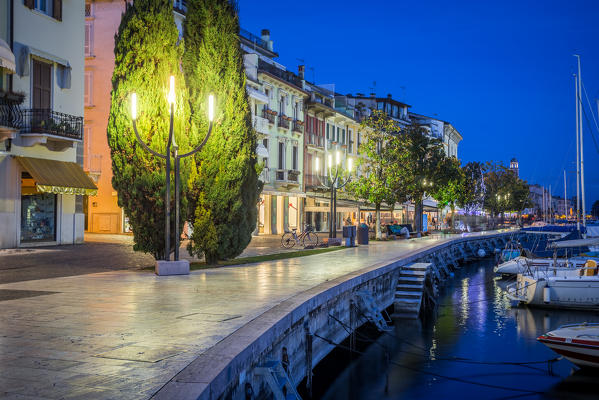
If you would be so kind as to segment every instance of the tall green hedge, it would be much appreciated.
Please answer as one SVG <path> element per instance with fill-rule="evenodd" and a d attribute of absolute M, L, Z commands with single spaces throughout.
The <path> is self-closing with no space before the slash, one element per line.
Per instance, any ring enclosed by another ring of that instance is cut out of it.
<path fill-rule="evenodd" d="M 188 127 L 189 111 L 185 81 L 179 67 L 183 49 L 178 44 L 179 35 L 174 20 L 171 0 L 135 0 L 132 4 L 128 4 L 115 39 L 115 66 L 112 81 L 111 104 L 107 131 L 108 141 L 111 151 L 113 175 L 112 183 L 118 194 L 118 202 L 128 218 L 134 233 L 134 249 L 153 254 L 156 259 L 164 259 L 164 228 L 165 160 L 149 154 L 137 143 L 132 126 L 130 100 L 132 91 L 137 93 L 137 125 L 141 136 L 152 149 L 165 153 L 169 123 L 169 108 L 167 100 L 170 74 L 175 76 L 177 91 L 176 107 L 174 112 L 176 140 L 183 149 L 189 147 L 189 142 L 196 143 L 197 139 Z M 182 165 L 184 183 L 191 170 L 191 161 Z M 172 204 L 171 228 L 174 226 L 174 204 Z M 172 228 L 171 243 L 174 244 L 174 232 Z M 171 194 L 174 200 L 174 185 Z M 182 222 L 185 216 L 184 211 L 181 217 Z M 184 202 L 182 210 L 187 207 Z"/>
<path fill-rule="evenodd" d="M 207 98 L 211 92 L 216 98 L 216 118 L 212 135 L 203 151 L 196 156 L 197 171 L 190 181 L 194 230 L 190 250 L 195 254 L 203 254 L 208 262 L 236 257 L 249 243 L 256 225 L 259 184 L 256 168 L 256 134 L 252 126 L 250 109 L 245 88 L 245 76 L 239 40 L 239 23 L 237 11 L 234 4 L 227 0 L 190 0 L 184 26 L 185 51 L 182 65 L 187 84 L 194 128 L 202 134 L 207 130 Z"/>

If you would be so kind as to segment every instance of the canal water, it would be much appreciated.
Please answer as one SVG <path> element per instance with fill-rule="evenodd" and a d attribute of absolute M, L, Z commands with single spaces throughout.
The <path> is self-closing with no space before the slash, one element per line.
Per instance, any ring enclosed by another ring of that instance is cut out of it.
<path fill-rule="evenodd" d="M 351 356 L 346 349 L 333 353 L 338 365 L 341 360 L 346 367 L 334 377 L 325 368 L 315 369 L 314 383 L 329 382 L 314 393 L 314 398 L 335 399 L 505 399 L 511 398 L 526 399 L 599 399 L 599 374 L 579 370 L 567 360 L 548 362 L 558 356 L 536 340 L 538 336 L 563 324 L 583 322 L 599 322 L 599 312 L 588 312 L 517 308 L 512 308 L 502 288 L 507 284 L 493 274 L 493 259 L 463 265 L 441 290 L 438 309 L 426 315 L 423 321 L 396 320 L 392 332 L 380 335 L 373 331 L 357 334 L 357 346 L 362 354 Z"/>

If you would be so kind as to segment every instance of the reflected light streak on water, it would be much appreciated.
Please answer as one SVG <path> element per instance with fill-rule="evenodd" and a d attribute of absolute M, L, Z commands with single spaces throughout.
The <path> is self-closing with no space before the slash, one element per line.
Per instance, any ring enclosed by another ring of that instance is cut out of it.
<path fill-rule="evenodd" d="M 536 341 L 538 336 L 561 325 L 585 321 L 599 323 L 599 312 L 581 312 L 519 308 L 512 308 L 503 290 L 506 282 L 497 280 L 493 273 L 491 260 L 484 260 L 458 269 L 440 293 L 437 312 L 428 314 L 425 321 L 396 320 L 394 333 L 404 341 L 399 341 L 388 335 L 379 336 L 377 345 L 367 347 L 364 355 L 359 357 L 328 385 L 328 390 L 316 397 L 327 399 L 456 399 L 499 399 L 522 394 L 522 392 L 480 386 L 437 377 L 429 374 L 458 378 L 478 383 L 542 392 L 547 394 L 521 397 L 527 399 L 565 398 L 570 399 L 597 399 L 597 375 L 589 377 L 565 359 L 553 364 L 553 374 L 549 373 L 547 364 L 536 364 L 531 368 L 500 363 L 549 360 L 556 357 L 555 353 Z M 383 347 L 387 348 L 395 365 L 386 366 Z M 405 340 L 426 348 L 425 352 L 406 345 Z M 457 357 L 487 364 L 481 364 L 451 361 Z M 388 392 L 384 390 L 389 375 Z"/>

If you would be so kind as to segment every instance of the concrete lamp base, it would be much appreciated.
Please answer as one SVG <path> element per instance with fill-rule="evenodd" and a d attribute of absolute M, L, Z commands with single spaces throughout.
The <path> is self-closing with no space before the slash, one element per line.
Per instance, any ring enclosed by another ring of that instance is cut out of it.
<path fill-rule="evenodd" d="M 160 260 L 156 261 L 155 271 L 156 275 L 162 276 L 177 275 L 189 275 L 190 271 L 190 264 L 188 260 L 170 261 Z"/>

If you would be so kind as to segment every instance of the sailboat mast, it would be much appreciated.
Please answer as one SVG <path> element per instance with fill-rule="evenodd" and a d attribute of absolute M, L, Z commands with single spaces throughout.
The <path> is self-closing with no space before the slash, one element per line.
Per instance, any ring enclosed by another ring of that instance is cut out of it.
<path fill-rule="evenodd" d="M 579 122 L 580 128 L 579 127 L 580 142 L 580 180 L 581 190 L 582 212 L 582 219 L 583 225 L 586 229 L 586 211 L 585 190 L 584 167 L 584 154 L 583 131 L 583 126 L 582 115 L 583 107 L 581 99 L 582 91 L 582 84 L 581 67 L 580 56 L 577 55 L 578 67 L 578 90 L 579 112 Z"/>
<path fill-rule="evenodd" d="M 576 119 L 576 218 L 577 230 L 580 231 L 580 167 L 580 157 L 579 134 L 579 126 L 578 119 L 579 113 L 578 90 L 577 74 L 574 74 L 575 91 Z"/>
<path fill-rule="evenodd" d="M 567 223 L 568 217 L 567 198 L 566 176 L 566 171 L 564 170 L 564 193 L 564 213 L 566 221 Z"/>

